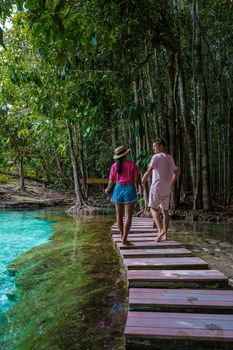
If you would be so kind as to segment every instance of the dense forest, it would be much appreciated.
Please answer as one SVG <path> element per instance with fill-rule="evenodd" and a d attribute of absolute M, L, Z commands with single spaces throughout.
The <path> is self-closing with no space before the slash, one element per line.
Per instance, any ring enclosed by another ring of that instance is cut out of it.
<path fill-rule="evenodd" d="M 87 198 L 85 183 L 87 178 L 107 178 L 114 148 L 122 143 L 132 149 L 131 155 L 144 173 L 152 153 L 152 141 L 158 137 L 163 137 L 181 172 L 181 176 L 172 196 L 172 208 L 179 208 L 181 202 L 189 198 L 194 209 L 210 210 L 217 204 L 229 207 L 232 203 L 233 189 L 233 83 L 233 2 L 229 0 L 33 0 L 0 0 L 0 72 L 0 126 L 0 173 L 17 171 L 20 176 L 21 189 L 25 187 L 24 177 L 34 177 L 58 188 L 74 188 L 78 205 L 85 203 Z M 82 177 L 84 185 L 79 184 Z"/>

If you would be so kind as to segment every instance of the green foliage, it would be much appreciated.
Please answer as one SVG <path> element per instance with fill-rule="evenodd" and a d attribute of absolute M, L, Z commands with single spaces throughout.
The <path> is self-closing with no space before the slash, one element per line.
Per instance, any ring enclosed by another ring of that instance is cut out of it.
<path fill-rule="evenodd" d="M 180 101 L 178 59 L 182 60 L 186 89 L 189 122 L 194 132 L 194 139 L 197 140 L 197 124 L 195 68 L 193 64 L 193 29 L 190 2 L 179 0 L 175 2 L 168 0 L 105 1 L 99 0 L 71 1 L 11 0 L 4 3 L 4 8 L 0 8 L 3 23 L 16 4 L 18 10 L 12 14 L 13 29 L 4 31 L 4 43 L 7 50 L 0 50 L 1 88 L 0 100 L 3 144 L 4 164 L 21 154 L 24 155 L 26 169 L 29 173 L 33 171 L 40 177 L 51 176 L 57 184 L 62 178 L 70 178 L 71 168 L 66 121 L 72 122 L 75 149 L 79 162 L 78 172 L 81 176 L 84 166 L 89 176 L 106 176 L 111 160 L 112 149 L 117 142 L 129 145 L 142 171 L 146 168 L 150 151 L 149 144 L 154 137 L 164 134 L 169 142 L 173 142 L 174 127 L 177 140 L 187 140 L 187 134 L 182 117 Z M 231 110 L 232 72 L 232 31 L 228 30 L 232 26 L 233 10 L 232 2 L 211 0 L 205 1 L 199 0 L 200 21 L 203 43 L 203 60 L 208 92 L 208 125 L 214 143 L 209 142 L 209 147 L 213 151 L 215 141 L 227 139 L 227 116 Z M 172 88 L 172 107 L 169 99 L 170 91 L 169 72 L 174 75 L 175 84 Z M 173 67 L 168 59 L 174 54 Z M 180 165 L 191 160 L 181 158 Z M 186 146 L 185 151 L 180 152 L 186 156 L 189 151 Z M 143 145 L 146 150 L 138 154 Z M 1 30 L 0 35 L 0 45 L 3 41 Z M 213 159 L 215 168 L 219 161 Z M 221 121 L 221 129 L 217 126 Z"/>
<path fill-rule="evenodd" d="M 136 162 L 138 166 L 142 173 L 144 173 L 145 172 L 147 168 L 151 157 L 151 153 L 149 151 L 145 150 L 144 150 L 140 152 L 137 158 L 137 161 Z"/>
<path fill-rule="evenodd" d="M 0 185 L 7 184 L 11 183 L 11 178 L 9 176 L 2 174 L 0 174 Z"/>

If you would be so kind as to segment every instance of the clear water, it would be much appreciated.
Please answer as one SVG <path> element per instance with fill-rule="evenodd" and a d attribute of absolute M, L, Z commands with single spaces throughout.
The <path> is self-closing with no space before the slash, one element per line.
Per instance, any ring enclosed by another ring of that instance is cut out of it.
<path fill-rule="evenodd" d="M 33 212 L 25 211 L 0 211 L 0 313 L 4 312 L 12 306 L 12 302 L 6 295 L 11 293 L 11 291 L 14 286 L 15 278 L 8 273 L 7 269 L 7 265 L 19 255 L 24 252 L 35 246 L 37 246 L 47 242 L 50 236 L 52 231 L 51 227 L 53 222 L 43 218 L 39 212 L 31 211 Z"/>
<path fill-rule="evenodd" d="M 53 221 L 52 236 L 47 244 L 36 247 L 33 251 L 29 249 L 14 266 L 20 273 L 17 279 L 17 284 L 22 292 L 20 300 L 0 316 L 0 350 L 24 350 L 75 349 L 79 350 L 90 349 L 101 350 L 108 349 L 123 350 L 123 335 L 127 306 L 127 288 L 125 272 L 122 268 L 121 261 L 112 241 L 110 228 L 115 220 L 110 216 L 100 216 L 76 218 L 69 217 L 62 212 L 47 209 L 43 211 L 43 216 L 49 220 L 47 223 L 33 212 L 25 212 L 22 218 L 23 227 L 28 220 L 32 220 L 31 224 L 34 229 L 34 221 L 38 220 L 45 226 Z M 9 218 L 11 213 L 7 211 Z M 32 231 L 28 234 L 32 237 Z"/>

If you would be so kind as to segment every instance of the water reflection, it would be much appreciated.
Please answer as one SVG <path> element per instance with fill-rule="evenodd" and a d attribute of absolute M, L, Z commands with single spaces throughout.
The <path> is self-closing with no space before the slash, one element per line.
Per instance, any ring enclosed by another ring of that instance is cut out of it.
<path fill-rule="evenodd" d="M 185 235 L 202 238 L 204 239 L 211 238 L 221 241 L 225 241 L 228 242 L 233 243 L 233 224 L 231 223 L 201 222 L 176 221 L 171 221 L 171 227 L 173 232 L 179 233 L 179 232 Z"/>
<path fill-rule="evenodd" d="M 229 278 L 229 282 L 233 287 L 233 224 L 231 223 L 196 222 L 172 221 L 169 230 L 169 239 L 173 239 L 183 243 L 184 246 L 193 251 L 194 255 L 201 257 L 208 262 L 210 268 L 219 270 Z"/>

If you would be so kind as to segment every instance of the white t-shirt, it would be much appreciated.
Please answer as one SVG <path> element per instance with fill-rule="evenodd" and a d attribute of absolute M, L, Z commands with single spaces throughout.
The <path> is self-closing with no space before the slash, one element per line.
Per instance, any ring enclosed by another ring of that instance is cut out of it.
<path fill-rule="evenodd" d="M 174 172 L 177 168 L 174 161 L 173 157 L 165 153 L 158 153 L 153 156 L 150 162 L 149 166 L 153 168 L 152 173 L 152 182 L 151 189 L 152 193 L 158 196 L 169 196 L 171 192 L 171 187 L 173 179 Z"/>

